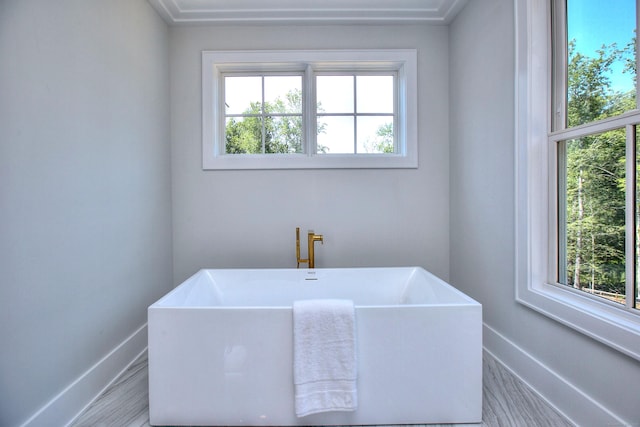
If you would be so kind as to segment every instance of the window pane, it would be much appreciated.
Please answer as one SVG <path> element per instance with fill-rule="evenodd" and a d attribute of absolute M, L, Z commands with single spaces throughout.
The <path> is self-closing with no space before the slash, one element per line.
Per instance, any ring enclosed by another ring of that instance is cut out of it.
<path fill-rule="evenodd" d="M 356 76 L 357 110 L 358 113 L 394 113 L 394 76 Z"/>
<path fill-rule="evenodd" d="M 302 76 L 267 76 L 264 78 L 265 104 L 265 111 L 272 113 L 288 113 L 301 114 L 302 110 Z"/>
<path fill-rule="evenodd" d="M 635 84 L 635 25 L 636 9 L 634 0 L 603 1 L 599 0 L 567 0 L 567 20 L 568 52 L 567 125 L 570 127 L 613 116 L 635 108 L 636 103 Z"/>
<path fill-rule="evenodd" d="M 261 110 L 262 92 L 262 78 L 258 76 L 256 77 L 225 77 L 224 81 L 225 87 L 225 100 L 226 114 L 260 114 Z"/>
<path fill-rule="evenodd" d="M 318 109 L 319 112 L 334 113 L 354 113 L 354 76 L 316 76 L 316 93 Z"/>
<path fill-rule="evenodd" d="M 302 140 L 302 117 L 298 116 L 272 117 L 268 116 L 265 120 L 265 153 L 303 153 Z"/>
<path fill-rule="evenodd" d="M 317 134 L 318 154 L 354 154 L 354 118 L 350 116 L 339 116 L 337 117 L 325 116 L 318 118 L 318 127 L 324 124 L 324 132 Z"/>
<path fill-rule="evenodd" d="M 243 118 L 234 117 L 226 119 L 226 128 L 225 133 L 226 139 L 225 154 L 258 154 L 262 153 L 262 120 L 258 117 L 251 117 Z"/>
<path fill-rule="evenodd" d="M 393 117 L 379 117 L 366 116 L 357 118 L 357 137 L 358 141 L 357 148 L 358 153 L 394 153 Z"/>
<path fill-rule="evenodd" d="M 558 203 L 566 209 L 560 216 L 564 222 L 560 224 L 560 235 L 565 236 L 565 241 L 560 244 L 560 264 L 565 263 L 559 270 L 567 272 L 558 280 L 566 285 L 582 290 L 619 303 L 625 303 L 625 129 L 616 130 L 559 143 L 559 154 L 564 152 L 564 158 L 560 160 L 560 168 L 565 170 L 560 178 L 559 194 L 562 199 Z"/>

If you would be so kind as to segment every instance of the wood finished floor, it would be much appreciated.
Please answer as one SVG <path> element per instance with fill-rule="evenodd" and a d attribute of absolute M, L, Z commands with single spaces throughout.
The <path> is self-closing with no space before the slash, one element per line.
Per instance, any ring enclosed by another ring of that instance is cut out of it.
<path fill-rule="evenodd" d="M 482 423 L 472 426 L 503 427 L 536 427 L 541 426 L 553 427 L 574 426 L 570 422 L 556 411 L 521 381 L 508 371 L 495 359 L 485 352 L 483 360 L 483 400 Z M 70 425 L 74 427 L 149 427 L 148 400 L 148 380 L 147 355 L 144 353 L 92 404 Z"/>

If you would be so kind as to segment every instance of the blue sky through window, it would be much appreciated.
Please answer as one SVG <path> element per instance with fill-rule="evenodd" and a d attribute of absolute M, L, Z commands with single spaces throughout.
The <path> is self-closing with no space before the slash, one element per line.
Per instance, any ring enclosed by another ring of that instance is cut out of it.
<path fill-rule="evenodd" d="M 615 42 L 618 48 L 622 49 L 633 39 L 636 22 L 636 9 L 635 0 L 567 0 L 568 40 L 576 39 L 576 50 L 584 55 L 593 57 L 597 56 L 596 51 L 604 45 L 609 45 Z M 623 73 L 624 63 L 617 63 L 612 66 L 611 82 L 614 90 L 626 92 L 633 89 L 633 76 L 629 73 Z"/>

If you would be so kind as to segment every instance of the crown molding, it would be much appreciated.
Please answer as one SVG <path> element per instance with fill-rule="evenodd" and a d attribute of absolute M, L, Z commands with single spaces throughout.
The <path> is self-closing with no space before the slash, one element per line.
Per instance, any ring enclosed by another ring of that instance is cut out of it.
<path fill-rule="evenodd" d="M 307 0 L 147 0 L 169 25 L 240 24 L 411 24 L 434 24 L 447 25 L 466 4 L 468 0 L 325 0 L 319 1 Z"/>

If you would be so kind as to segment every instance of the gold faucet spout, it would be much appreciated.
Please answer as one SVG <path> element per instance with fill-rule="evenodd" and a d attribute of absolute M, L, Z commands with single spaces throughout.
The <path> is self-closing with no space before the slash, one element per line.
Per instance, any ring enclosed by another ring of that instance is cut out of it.
<path fill-rule="evenodd" d="M 314 246 L 316 241 L 323 243 L 323 236 L 315 233 L 312 231 L 308 231 L 308 264 L 309 268 L 315 268 L 315 255 Z"/>

